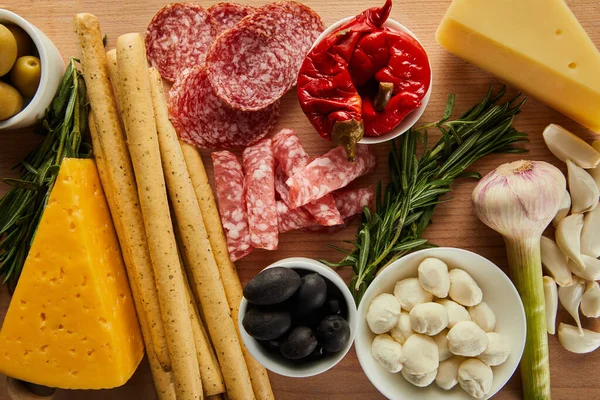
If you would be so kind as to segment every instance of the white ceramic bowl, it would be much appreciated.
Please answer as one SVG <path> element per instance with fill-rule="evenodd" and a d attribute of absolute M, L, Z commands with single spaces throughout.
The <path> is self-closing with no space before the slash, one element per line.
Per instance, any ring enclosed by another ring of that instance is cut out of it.
<path fill-rule="evenodd" d="M 0 23 L 10 22 L 22 28 L 31 38 L 38 51 L 41 64 L 41 78 L 39 87 L 35 95 L 22 111 L 10 118 L 0 122 L 0 130 L 17 129 L 33 125 L 43 117 L 46 109 L 54 97 L 54 96 L 64 72 L 65 66 L 63 59 L 53 42 L 39 29 L 18 15 L 5 9 L 0 9 Z"/>
<path fill-rule="evenodd" d="M 393 139 L 401 135 L 410 129 L 417 122 L 424 112 L 428 104 L 431 95 L 433 80 L 433 74 L 431 73 L 429 88 L 421 102 L 421 106 L 414 110 L 405 117 L 398 126 L 386 134 L 376 137 L 364 137 L 358 142 L 364 144 L 373 144 L 385 142 Z M 347 17 L 335 23 L 326 29 L 316 40 L 312 47 L 316 46 L 323 39 L 328 36 L 342 25 L 354 17 Z M 418 38 L 406 27 L 400 23 L 394 20 L 388 18 L 383 26 L 409 34 L 422 45 Z M 431 64 L 428 57 L 429 66 L 431 71 Z"/>
<path fill-rule="evenodd" d="M 473 400 L 459 385 L 448 391 L 442 390 L 434 383 L 424 389 L 412 385 L 399 374 L 388 373 L 371 355 L 371 344 L 376 335 L 371 332 L 366 321 L 367 309 L 373 299 L 381 293 L 392 293 L 397 281 L 411 277 L 417 277 L 417 268 L 421 261 L 428 257 L 437 257 L 447 263 L 450 268 L 462 268 L 473 277 L 483 291 L 483 299 L 492 309 L 497 316 L 495 331 L 507 339 L 511 347 L 511 353 L 506 362 L 499 366 L 493 368 L 494 378 L 492 388 L 486 398 L 491 397 L 503 387 L 514 373 L 521 359 L 526 339 L 526 323 L 523 305 L 516 289 L 508 277 L 494 264 L 480 255 L 465 250 L 454 248 L 433 248 L 414 252 L 396 261 L 381 272 L 368 288 L 360 304 L 358 311 L 359 320 L 355 345 L 359 361 L 363 370 L 373 385 L 388 398 L 396 400 Z"/>
<path fill-rule="evenodd" d="M 350 326 L 351 333 L 349 342 L 344 349 L 332 355 L 329 355 L 321 360 L 308 363 L 299 363 L 287 360 L 282 356 L 268 351 L 246 332 L 242 324 L 243 319 L 249 304 L 244 297 L 241 302 L 239 312 L 238 322 L 243 342 L 254 358 L 268 370 L 284 376 L 297 378 L 308 377 L 322 373 L 330 369 L 343 359 L 351 347 L 355 337 L 358 318 L 354 300 L 345 282 L 334 270 L 319 262 L 311 259 L 300 257 L 283 259 L 264 268 L 280 267 L 309 270 L 318 273 L 335 285 L 341 292 L 348 307 L 348 316 L 347 320 Z"/>

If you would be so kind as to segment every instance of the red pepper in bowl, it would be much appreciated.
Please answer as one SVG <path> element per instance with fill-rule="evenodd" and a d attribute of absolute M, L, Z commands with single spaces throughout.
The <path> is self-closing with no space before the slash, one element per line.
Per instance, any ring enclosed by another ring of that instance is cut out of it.
<path fill-rule="evenodd" d="M 384 27 L 392 6 L 391 0 L 387 0 L 383 7 L 369 9 L 346 22 L 322 40 L 309 52 L 300 69 L 297 86 L 298 96 L 302 109 L 321 136 L 345 147 L 349 159 L 354 160 L 356 143 L 364 136 L 376 137 L 390 132 L 411 112 L 421 105 L 421 101 L 429 89 L 431 73 L 427 56 L 419 42 L 407 33 Z"/>

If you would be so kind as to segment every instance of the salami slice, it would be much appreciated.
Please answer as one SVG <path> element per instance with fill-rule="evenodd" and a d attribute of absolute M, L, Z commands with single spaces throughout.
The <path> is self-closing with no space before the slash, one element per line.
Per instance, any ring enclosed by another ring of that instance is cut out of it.
<path fill-rule="evenodd" d="M 275 185 L 274 183 L 276 193 L 278 194 L 282 202 L 289 206 L 289 189 L 286 183 L 286 181 L 288 178 L 279 164 L 277 164 L 275 168 Z"/>
<path fill-rule="evenodd" d="M 255 145 L 248 147 L 243 151 L 242 157 L 245 174 L 246 202 L 250 232 L 250 240 L 253 247 L 271 250 L 276 250 L 278 246 L 278 231 L 274 184 L 274 159 L 272 153 L 270 139 L 264 139 Z"/>
<path fill-rule="evenodd" d="M 309 214 L 303 206 L 295 209 L 291 209 L 282 201 L 277 201 L 276 205 L 277 209 L 278 227 L 280 233 L 296 230 L 312 226 L 319 226 L 313 217 Z"/>
<path fill-rule="evenodd" d="M 215 40 L 218 33 L 218 24 L 202 6 L 189 3 L 175 3 L 163 7 L 153 18 L 147 28 L 145 40 L 148 61 L 158 70 L 163 78 L 174 82 L 179 74 L 188 68 L 204 64 L 208 50 Z"/>
<path fill-rule="evenodd" d="M 244 191 L 244 178 L 241 165 L 235 155 L 227 151 L 221 151 L 212 153 L 213 166 L 215 181 L 216 194 L 218 202 L 218 206 L 222 224 L 225 231 L 230 258 L 232 262 L 240 259 L 252 251 Z"/>
<path fill-rule="evenodd" d="M 282 168 L 287 177 L 293 176 L 307 166 L 311 159 L 302 146 L 298 137 L 292 129 L 284 129 L 273 137 L 273 152 L 276 160 Z M 310 203 L 306 204 L 306 210 L 316 219 L 319 224 L 326 226 L 338 225 L 344 222 L 335 204 L 334 199 L 330 195 L 326 195 L 321 198 Z M 281 198 L 289 207 L 289 193 L 286 199 Z"/>
<path fill-rule="evenodd" d="M 207 11 L 214 18 L 218 25 L 218 33 L 220 34 L 226 30 L 232 28 L 237 24 L 245 17 L 251 14 L 255 11 L 255 8 L 237 3 L 230 3 L 224 2 L 212 5 Z"/>
<path fill-rule="evenodd" d="M 346 219 L 362 212 L 365 207 L 373 208 L 375 203 L 375 188 L 372 186 L 369 187 L 356 189 L 350 189 L 333 192 L 332 195 L 335 200 L 335 203 L 343 219 Z"/>
<path fill-rule="evenodd" d="M 370 150 L 367 145 L 358 145 L 356 149 L 356 161 L 353 163 L 348 161 L 344 148 L 341 146 L 336 147 L 324 155 L 315 159 L 302 170 L 290 178 L 286 182 L 290 190 L 290 207 L 293 208 L 302 206 L 312 201 L 318 200 L 327 194 L 344 187 L 358 177 L 373 171 L 376 166 L 376 157 Z"/>
<path fill-rule="evenodd" d="M 235 147 L 244 147 L 256 143 L 268 133 L 276 124 L 279 114 L 279 102 L 275 102 L 270 106 L 260 111 L 246 112 L 234 109 L 223 102 L 215 95 L 206 76 L 206 67 L 195 67 L 185 71 L 176 81 L 170 92 L 169 107 L 169 113 L 171 121 L 181 139 L 200 148 L 221 149 L 227 149 Z"/>
<path fill-rule="evenodd" d="M 237 25 L 221 34 L 210 49 L 206 60 L 210 82 L 218 96 L 233 107 L 243 110 L 259 110 L 277 101 L 292 87 L 296 84 L 297 77 L 302 61 L 316 38 L 324 28 L 323 22 L 317 14 L 309 8 L 297 2 L 283 2 L 269 4 L 257 9 L 256 12 L 245 18 Z"/>

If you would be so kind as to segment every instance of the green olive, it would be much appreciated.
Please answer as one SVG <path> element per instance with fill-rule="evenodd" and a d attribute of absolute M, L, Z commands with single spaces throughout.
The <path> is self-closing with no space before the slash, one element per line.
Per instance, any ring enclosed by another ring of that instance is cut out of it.
<path fill-rule="evenodd" d="M 35 94 L 39 85 L 41 76 L 41 64 L 39 58 L 32 56 L 24 56 L 17 59 L 9 75 L 10 81 L 20 92 L 25 97 L 32 98 Z"/>
<path fill-rule="evenodd" d="M 8 84 L 0 81 L 0 121 L 5 120 L 17 114 L 22 110 L 23 106 L 23 101 L 22 97 L 18 91 L 14 88 Z"/>
<path fill-rule="evenodd" d="M 5 25 L 0 24 L 0 76 L 3 76 L 9 72 L 14 64 L 17 57 L 17 43 L 14 36 L 9 29 L 4 26 Z"/>
<path fill-rule="evenodd" d="M 20 27 L 14 24 L 6 24 L 5 26 L 13 35 L 16 41 L 17 45 L 17 57 L 21 57 L 27 55 L 31 55 L 33 54 L 32 50 L 34 49 L 33 42 L 30 36 Z"/>

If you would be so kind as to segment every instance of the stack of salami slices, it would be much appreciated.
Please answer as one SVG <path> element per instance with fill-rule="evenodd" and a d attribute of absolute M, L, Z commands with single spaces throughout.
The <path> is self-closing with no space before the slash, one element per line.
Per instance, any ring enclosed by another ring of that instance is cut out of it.
<path fill-rule="evenodd" d="M 163 78 L 175 83 L 170 91 L 169 108 L 170 118 L 181 139 L 200 148 L 223 149 L 248 146 L 257 143 L 275 126 L 279 113 L 279 103 L 282 96 L 295 85 L 301 64 L 313 43 L 324 29 L 323 21 L 312 9 L 298 2 L 284 1 L 255 8 L 233 3 L 218 3 L 207 9 L 192 3 L 177 3 L 167 5 L 156 14 L 148 26 L 146 34 L 146 49 L 149 62 L 160 71 Z"/>
<path fill-rule="evenodd" d="M 242 151 L 242 164 L 234 154 L 228 151 L 212 152 L 217 197 L 222 224 L 226 233 L 230 258 L 235 261 L 250 253 L 255 248 L 274 250 L 278 248 L 279 233 L 300 229 L 329 232 L 345 225 L 349 218 L 362 212 L 363 208 L 372 206 L 375 199 L 374 187 L 340 190 L 358 177 L 373 171 L 376 166 L 376 158 L 366 145 L 358 145 L 355 163 L 348 162 L 343 147 L 337 147 L 312 161 L 292 129 L 284 129 L 272 138 L 264 139 Z"/>

